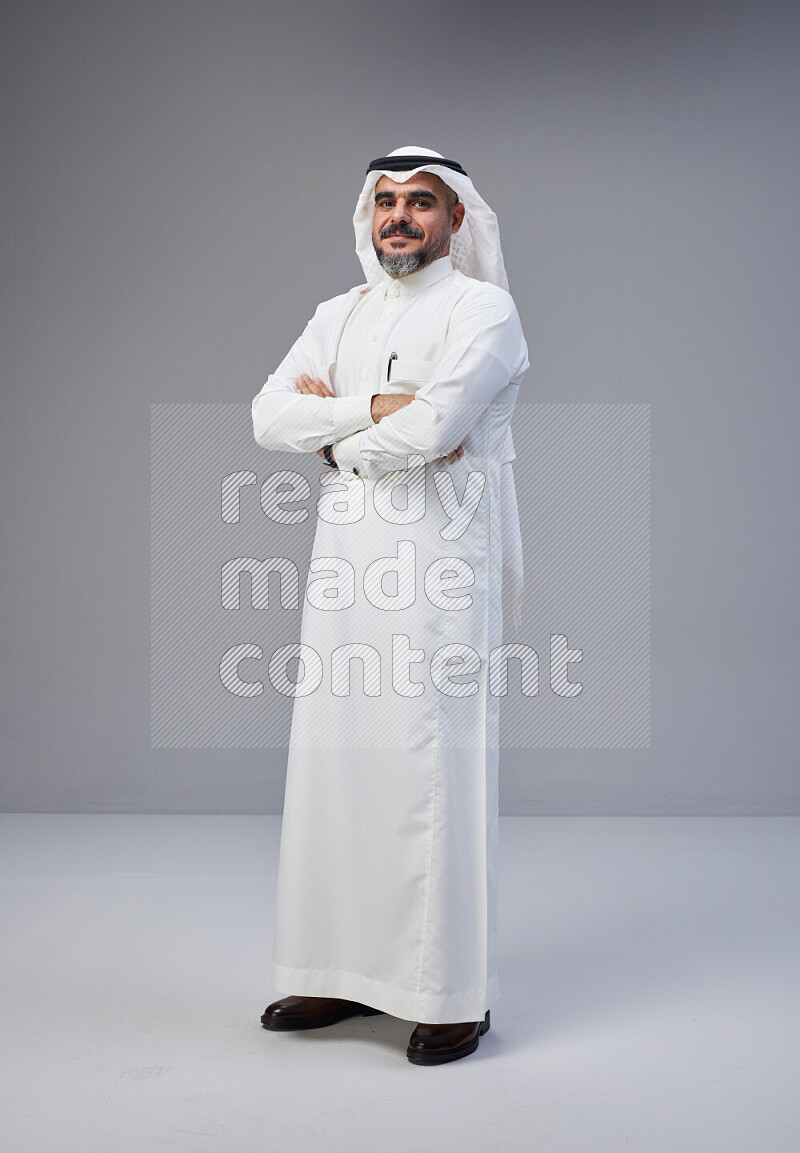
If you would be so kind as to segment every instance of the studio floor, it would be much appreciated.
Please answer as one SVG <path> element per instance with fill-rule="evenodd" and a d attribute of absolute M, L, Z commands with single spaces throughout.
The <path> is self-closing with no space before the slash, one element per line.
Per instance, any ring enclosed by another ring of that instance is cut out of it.
<path fill-rule="evenodd" d="M 13 1153 L 127 1153 L 149 1150 L 232 1153 L 364 1150 L 370 1153 L 546 1151 L 556 1153 L 787 1153 L 800 1147 L 800 817 L 502 818 L 498 948 L 501 994 L 476 1054 L 433 1069 L 409 1064 L 404 1051 L 414 1024 L 389 1017 L 354 1018 L 328 1028 L 299 1034 L 270 1034 L 258 1022 L 266 1004 L 280 995 L 269 982 L 280 817 L 31 814 L 0 816 L 3 923 L 0 1106 L 2 1146 Z"/>

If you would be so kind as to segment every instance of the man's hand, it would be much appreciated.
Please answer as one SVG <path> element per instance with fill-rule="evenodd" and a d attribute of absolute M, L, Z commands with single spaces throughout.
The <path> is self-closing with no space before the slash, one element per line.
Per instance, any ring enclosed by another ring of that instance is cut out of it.
<path fill-rule="evenodd" d="M 455 450 L 443 456 L 436 458 L 436 462 L 442 461 L 446 461 L 453 463 L 463 455 L 463 444 L 459 444 Z"/>
<path fill-rule="evenodd" d="M 320 379 L 303 374 L 296 378 L 296 388 L 298 392 L 311 395 L 318 395 L 322 397 L 333 397 L 334 395 L 325 383 Z"/>

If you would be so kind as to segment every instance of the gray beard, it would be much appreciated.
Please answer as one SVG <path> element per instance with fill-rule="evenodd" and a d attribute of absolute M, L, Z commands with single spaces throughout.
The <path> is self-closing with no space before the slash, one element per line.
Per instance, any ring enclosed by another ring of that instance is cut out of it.
<path fill-rule="evenodd" d="M 391 277 L 402 277 L 418 270 L 425 262 L 425 254 L 421 252 L 414 253 L 388 254 L 376 249 L 376 254 L 379 262 Z"/>
<path fill-rule="evenodd" d="M 444 254 L 450 244 L 450 234 L 447 230 L 443 230 L 439 237 L 427 250 L 423 249 L 413 254 L 400 253 L 396 254 L 386 254 L 373 243 L 374 249 L 379 262 L 389 275 L 395 277 L 405 276 L 431 263 Z"/>

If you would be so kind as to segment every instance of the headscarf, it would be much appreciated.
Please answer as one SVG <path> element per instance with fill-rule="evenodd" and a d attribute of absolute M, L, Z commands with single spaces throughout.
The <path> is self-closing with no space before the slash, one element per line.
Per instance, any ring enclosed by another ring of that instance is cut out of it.
<path fill-rule="evenodd" d="M 441 154 L 430 149 L 406 145 L 371 163 L 353 218 L 356 241 L 356 248 L 367 282 L 371 286 L 380 282 L 382 269 L 374 250 L 372 239 L 375 186 L 383 174 L 399 183 L 405 183 L 421 171 L 430 172 L 440 177 L 458 196 L 465 208 L 465 216 L 459 231 L 450 238 L 450 257 L 454 268 L 473 278 L 490 282 L 506 290 L 508 286 L 500 242 L 498 222 L 495 214 L 476 191 L 470 178 L 459 164 L 445 159 Z M 397 157 L 410 156 L 412 168 L 397 168 Z M 430 163 L 420 163 L 421 158 L 430 156 L 435 159 Z M 372 166 L 387 161 L 387 167 Z"/>

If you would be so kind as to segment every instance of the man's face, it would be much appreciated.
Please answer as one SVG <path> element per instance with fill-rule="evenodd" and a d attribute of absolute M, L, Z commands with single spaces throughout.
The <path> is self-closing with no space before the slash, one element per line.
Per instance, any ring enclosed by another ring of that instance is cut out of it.
<path fill-rule="evenodd" d="M 399 183 L 383 175 L 376 184 L 372 239 L 378 260 L 390 275 L 397 278 L 422 268 L 449 252 L 451 235 L 460 229 L 465 210 L 462 203 L 452 204 L 454 194 L 437 175 L 420 172 L 405 183 Z"/>

